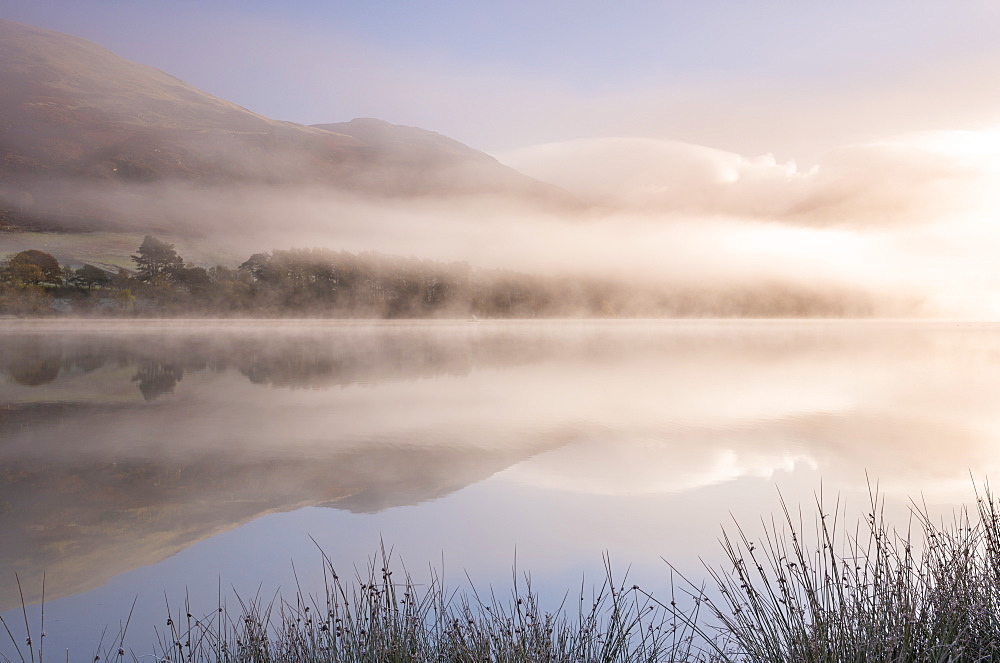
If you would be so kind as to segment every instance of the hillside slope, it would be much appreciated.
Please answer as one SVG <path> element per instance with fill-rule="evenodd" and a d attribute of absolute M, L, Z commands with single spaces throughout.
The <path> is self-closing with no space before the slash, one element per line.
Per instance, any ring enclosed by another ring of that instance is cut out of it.
<path fill-rule="evenodd" d="M 488 155 L 431 132 L 369 120 L 311 126 L 273 120 L 207 94 L 159 70 L 130 61 L 86 40 L 0 19 L 0 220 L 0 224 L 35 227 L 73 225 L 72 200 L 39 209 L 37 197 L 58 198 L 63 194 L 52 186 L 58 182 L 109 187 L 165 181 L 186 181 L 208 186 L 245 183 L 281 186 L 319 186 L 385 196 L 487 193 L 558 199 L 560 192 L 504 166 Z"/>

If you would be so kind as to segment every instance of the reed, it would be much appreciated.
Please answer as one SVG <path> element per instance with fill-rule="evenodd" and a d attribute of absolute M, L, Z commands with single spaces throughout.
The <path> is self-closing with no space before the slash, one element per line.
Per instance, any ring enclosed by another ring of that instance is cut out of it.
<path fill-rule="evenodd" d="M 865 517 L 849 522 L 839 501 L 828 507 L 820 494 L 809 509 L 785 505 L 754 535 L 738 523 L 722 533 L 723 564 L 706 565 L 708 582 L 691 582 L 671 568 L 671 597 L 657 597 L 615 575 L 606 557 L 604 580 L 592 586 L 583 585 L 546 611 L 528 575 L 514 572 L 509 595 L 480 591 L 470 582 L 467 591 L 450 591 L 432 568 L 427 582 L 418 583 L 384 546 L 365 566 L 343 579 L 324 554 L 322 591 L 308 595 L 297 585 L 293 597 L 234 594 L 229 606 L 219 587 L 219 602 L 211 611 L 196 614 L 187 599 L 175 609 L 168 605 L 165 623 L 156 627 L 155 659 L 164 662 L 302 662 L 681 663 L 787 663 L 1000 661 L 1000 508 L 988 487 L 976 491 L 976 507 L 959 510 L 947 519 L 934 519 L 924 504 L 913 503 L 908 525 L 901 531 L 887 524 L 883 500 L 873 488 Z M 16 653 L 0 660 L 42 661 L 41 637 L 17 637 L 11 624 L 2 624 Z M 123 642 L 128 620 L 95 656 L 107 661 L 148 659 L 127 652 Z"/>
<path fill-rule="evenodd" d="M 450 592 L 432 570 L 429 583 L 417 584 L 402 564 L 393 563 L 391 551 L 382 550 L 364 569 L 345 582 L 324 555 L 324 592 L 308 597 L 299 588 L 289 601 L 281 596 L 238 598 L 239 610 L 233 614 L 223 606 L 196 619 L 188 609 L 167 621 L 165 630 L 159 632 L 158 659 L 162 661 L 262 662 L 411 662 L 415 661 L 524 663 L 531 662 L 580 663 L 648 661 L 691 661 L 698 657 L 690 616 L 677 620 L 675 611 L 654 601 L 637 586 L 613 582 L 608 561 L 605 582 L 589 590 L 582 590 L 574 607 L 566 599 L 553 611 L 544 611 L 528 576 L 515 576 L 512 592 L 506 598 L 474 589 L 464 593 Z"/>
<path fill-rule="evenodd" d="M 869 512 L 851 528 L 842 526 L 844 515 L 838 502 L 828 510 L 819 495 L 811 519 L 781 503 L 781 517 L 768 522 L 761 537 L 753 541 L 739 524 L 721 540 L 729 564 L 707 568 L 717 590 L 714 597 L 702 595 L 715 631 L 708 644 L 726 660 L 772 662 L 835 662 L 1000 661 L 1000 524 L 996 502 L 988 487 L 977 495 L 976 510 L 961 509 L 948 520 L 934 521 L 925 505 L 913 503 L 908 527 L 904 533 L 886 525 L 883 500 L 872 490 Z"/>

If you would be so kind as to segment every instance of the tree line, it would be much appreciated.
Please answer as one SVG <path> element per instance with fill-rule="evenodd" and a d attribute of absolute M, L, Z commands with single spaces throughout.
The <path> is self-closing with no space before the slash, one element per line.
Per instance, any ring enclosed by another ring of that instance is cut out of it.
<path fill-rule="evenodd" d="M 19 315 L 55 313 L 60 309 L 89 314 L 126 315 L 176 315 L 180 314 L 270 316 L 296 315 L 382 318 L 490 316 L 509 317 L 552 314 L 552 296 L 536 279 L 516 272 L 474 270 L 465 262 L 450 263 L 365 252 L 359 253 L 313 248 L 278 250 L 254 254 L 236 268 L 219 265 L 208 268 L 188 264 L 171 243 L 147 235 L 132 257 L 133 269 L 114 272 L 89 264 L 76 268 L 61 266 L 53 255 L 39 250 L 22 251 L 0 263 L 0 313 Z"/>
<path fill-rule="evenodd" d="M 445 262 L 367 252 L 356 253 L 317 248 L 290 249 L 256 253 L 235 268 L 222 265 L 207 268 L 188 264 L 171 243 L 147 235 L 131 258 L 134 268 L 111 271 L 87 263 L 79 268 L 60 266 L 55 256 L 39 250 L 21 251 L 0 263 L 0 314 L 15 315 L 73 314 L 121 316 L 239 316 L 243 317 L 312 316 L 372 318 L 551 317 L 818 316 L 871 315 L 871 301 L 852 293 L 807 290 L 779 284 L 719 288 L 670 287 L 654 284 L 628 284 L 608 279 L 539 276 L 504 270 L 473 269 L 467 262 Z"/>

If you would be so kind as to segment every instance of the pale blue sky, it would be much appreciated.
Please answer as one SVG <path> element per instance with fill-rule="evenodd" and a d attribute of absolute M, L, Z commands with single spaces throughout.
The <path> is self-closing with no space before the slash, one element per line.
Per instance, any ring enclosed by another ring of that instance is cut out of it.
<path fill-rule="evenodd" d="M 978 128 L 1000 123 L 1000 94 L 993 83 L 1000 71 L 1000 3 L 983 0 L 782 1 L 776 0 L 624 1 L 611 3 L 582 0 L 471 2 L 467 0 L 331 2 L 304 1 L 0 0 L 0 16 L 91 39 L 126 57 L 160 68 L 205 90 L 271 117 L 306 123 L 341 121 L 363 115 L 430 128 L 491 151 L 577 137 L 637 135 L 684 140 L 747 153 L 774 152 L 782 157 L 809 158 L 838 144 L 914 129 Z"/>

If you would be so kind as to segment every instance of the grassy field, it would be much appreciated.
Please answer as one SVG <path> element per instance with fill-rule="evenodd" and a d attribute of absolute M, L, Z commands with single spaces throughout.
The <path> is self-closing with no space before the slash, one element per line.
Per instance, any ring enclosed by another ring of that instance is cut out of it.
<path fill-rule="evenodd" d="M 34 249 L 50 253 L 62 264 L 68 264 L 74 267 L 90 264 L 114 272 L 120 267 L 130 270 L 136 269 L 130 256 L 136 253 L 145 236 L 141 233 L 85 232 L 78 233 L 14 231 L 0 231 L 0 260 L 22 251 Z M 215 246 L 194 239 L 157 235 L 162 239 L 175 244 L 179 253 L 189 264 L 210 267 L 220 263 L 234 268 L 249 256 L 230 251 L 224 251 Z"/>

